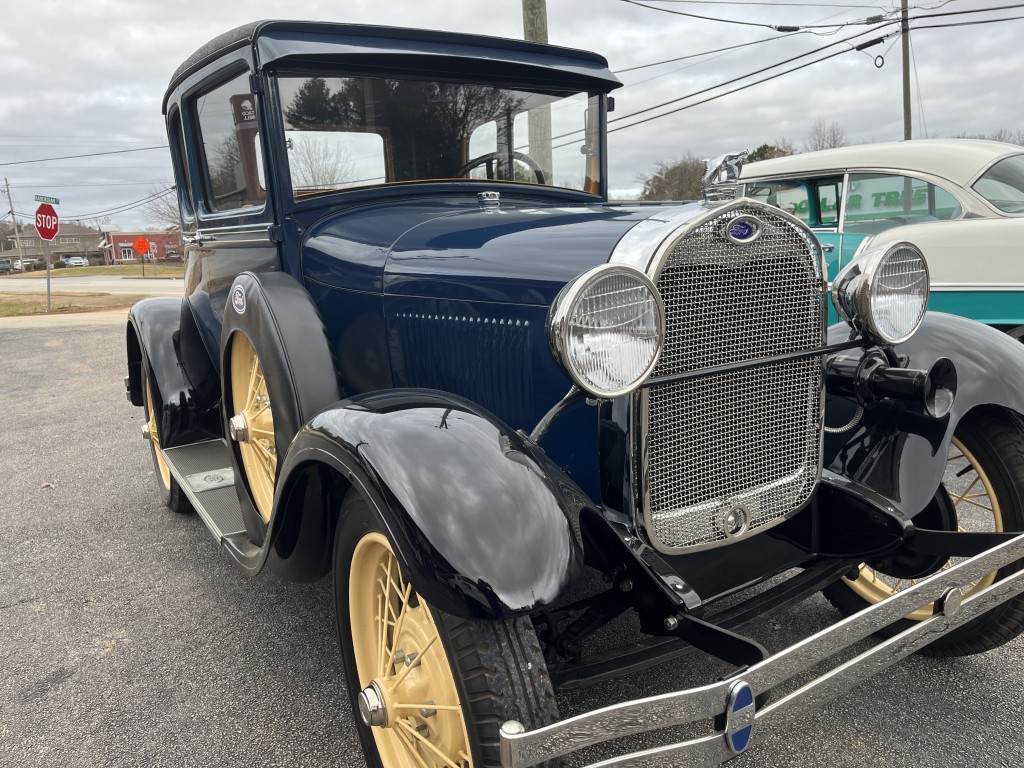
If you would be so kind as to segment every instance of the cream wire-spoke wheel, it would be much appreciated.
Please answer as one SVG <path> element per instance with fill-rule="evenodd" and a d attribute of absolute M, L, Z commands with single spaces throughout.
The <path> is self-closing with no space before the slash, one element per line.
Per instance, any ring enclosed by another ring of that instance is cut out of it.
<path fill-rule="evenodd" d="M 145 382 L 145 411 L 147 418 L 147 433 L 153 452 L 157 472 L 163 488 L 169 491 L 172 479 L 169 467 L 162 453 L 159 431 L 155 410 L 152 404 L 153 402 L 152 388 L 148 375 Z"/>
<path fill-rule="evenodd" d="M 444 765 L 453 768 L 469 768 L 472 764 L 466 726 L 453 674 L 430 609 L 403 578 L 393 551 L 385 536 L 380 533 L 369 533 L 358 543 L 350 568 L 349 595 L 353 648 L 362 691 L 372 687 L 373 693 L 363 694 L 364 723 L 370 725 L 382 762 L 386 767 L 433 768 Z M 365 701 L 366 696 L 377 696 L 371 704 Z"/>
<path fill-rule="evenodd" d="M 234 416 L 228 421 L 232 440 L 237 442 L 242 465 L 254 505 L 264 523 L 268 523 L 271 515 L 277 474 L 277 451 L 272 406 L 263 369 L 258 356 L 248 337 L 242 333 L 234 333 L 231 342 L 229 378 Z"/>
<path fill-rule="evenodd" d="M 999 532 L 1024 530 L 1024 423 L 1018 415 L 995 409 L 974 411 L 959 423 L 948 451 L 943 482 L 946 493 L 956 512 L 956 528 L 962 532 Z M 980 653 L 1002 645 L 1024 631 L 1024 596 L 1017 596 L 936 640 L 921 651 L 927 655 L 948 656 Z M 826 597 L 844 613 L 850 614 L 888 598 L 926 578 L 899 578 L 862 564 L 854 578 L 845 578 L 825 590 Z M 963 597 L 967 599 L 1021 568 L 1017 562 L 962 586 Z M 934 606 L 928 604 L 880 633 L 890 635 L 934 614 Z M 953 557 L 940 566 L 949 569 L 966 558 Z"/>
<path fill-rule="evenodd" d="M 163 452 L 159 423 L 154 402 L 152 378 L 147 364 L 143 365 L 144 401 L 144 410 L 146 421 L 143 427 L 143 434 L 149 443 L 152 454 L 152 460 L 162 502 L 173 511 L 180 514 L 186 514 L 192 511 L 191 504 L 173 476 Z"/>
<path fill-rule="evenodd" d="M 956 510 L 958 530 L 962 532 L 1000 532 L 1004 530 L 1001 508 L 990 479 L 974 455 L 960 441 L 954 436 L 947 458 L 946 476 L 952 471 L 954 479 L 944 484 Z M 920 579 L 891 577 L 862 563 L 856 579 L 844 579 L 847 585 L 858 595 L 869 603 L 874 604 L 918 583 Z M 994 583 L 996 574 L 992 572 L 967 586 L 963 593 L 965 598 Z M 906 618 L 913 620 L 923 620 L 933 615 L 935 606 L 927 606 L 909 614 Z M 941 568 L 947 569 L 966 559 L 954 557 L 949 559 Z"/>
<path fill-rule="evenodd" d="M 367 764 L 375 768 L 500 768 L 498 745 L 498 728 L 507 720 L 516 720 L 530 730 L 557 721 L 558 711 L 543 652 L 530 618 L 480 620 L 455 616 L 431 605 L 411 586 L 381 513 L 356 492 L 350 490 L 340 510 L 334 551 L 334 575 L 338 628 L 349 694 Z"/>

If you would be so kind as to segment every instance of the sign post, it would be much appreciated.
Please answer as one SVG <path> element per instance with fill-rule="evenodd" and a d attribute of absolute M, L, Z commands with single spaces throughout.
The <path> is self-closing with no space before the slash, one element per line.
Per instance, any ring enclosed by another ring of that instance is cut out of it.
<path fill-rule="evenodd" d="M 132 244 L 133 249 L 139 254 L 142 260 L 142 277 L 145 278 L 145 257 L 151 248 L 151 244 L 145 237 L 141 236 Z"/>
<path fill-rule="evenodd" d="M 44 242 L 44 256 L 46 264 L 47 278 L 47 312 L 51 312 L 51 256 L 49 243 L 53 240 L 57 233 L 59 225 L 58 215 L 49 201 L 60 202 L 55 198 L 45 198 L 41 196 L 36 196 L 37 200 L 44 200 L 35 213 L 35 227 L 40 237 Z"/>

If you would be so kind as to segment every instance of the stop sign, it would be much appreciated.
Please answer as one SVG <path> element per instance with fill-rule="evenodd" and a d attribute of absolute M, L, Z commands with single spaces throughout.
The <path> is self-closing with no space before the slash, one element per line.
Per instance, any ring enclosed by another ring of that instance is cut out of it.
<path fill-rule="evenodd" d="M 58 230 L 58 216 L 54 208 L 49 203 L 43 203 L 38 208 L 35 215 L 35 227 L 40 237 L 45 240 L 52 241 L 56 235 Z"/>

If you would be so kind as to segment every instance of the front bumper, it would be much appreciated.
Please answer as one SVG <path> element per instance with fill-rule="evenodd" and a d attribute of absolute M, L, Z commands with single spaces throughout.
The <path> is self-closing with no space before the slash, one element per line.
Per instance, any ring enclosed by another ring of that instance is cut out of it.
<path fill-rule="evenodd" d="M 726 723 L 708 736 L 640 751 L 592 764 L 589 768 L 646 768 L 663 765 L 710 765 L 728 761 L 758 738 L 783 731 L 787 723 L 803 710 L 817 707 L 947 633 L 1024 591 L 1024 571 L 1019 571 L 964 599 L 965 587 L 988 573 L 1024 557 L 1024 533 L 935 575 L 808 638 L 724 680 L 707 686 L 616 704 L 525 733 L 519 723 L 507 722 L 500 728 L 502 767 L 525 768 L 604 741 L 714 718 L 716 723 Z M 932 602 L 938 606 L 935 614 L 818 676 L 760 710 L 736 701 L 737 692 L 748 687 L 755 694 L 766 692 L 861 641 L 903 617 Z"/>

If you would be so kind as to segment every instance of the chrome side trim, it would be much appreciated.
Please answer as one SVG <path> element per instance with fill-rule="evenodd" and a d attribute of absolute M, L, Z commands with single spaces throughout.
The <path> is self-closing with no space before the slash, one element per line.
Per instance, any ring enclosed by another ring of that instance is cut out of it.
<path fill-rule="evenodd" d="M 725 712 L 730 691 L 740 678 L 756 692 L 768 691 L 837 654 L 914 611 L 942 599 L 951 590 L 962 590 L 985 574 L 1024 557 L 1024 533 L 981 554 L 939 572 L 904 591 L 824 629 L 732 677 L 709 685 L 612 705 L 522 734 L 503 726 L 500 733 L 502 768 L 523 768 L 605 741 L 717 717 Z M 1019 571 L 964 600 L 958 611 L 942 611 L 887 640 L 880 641 L 856 657 L 817 677 L 755 714 L 758 735 L 776 733 L 799 711 L 826 701 L 950 631 L 1024 591 L 1024 571 Z M 721 763 L 735 755 L 727 747 L 724 730 L 699 739 L 637 752 L 593 764 L 587 768 L 617 768 L 681 764 L 678 759 L 685 756 L 687 764 Z"/>

